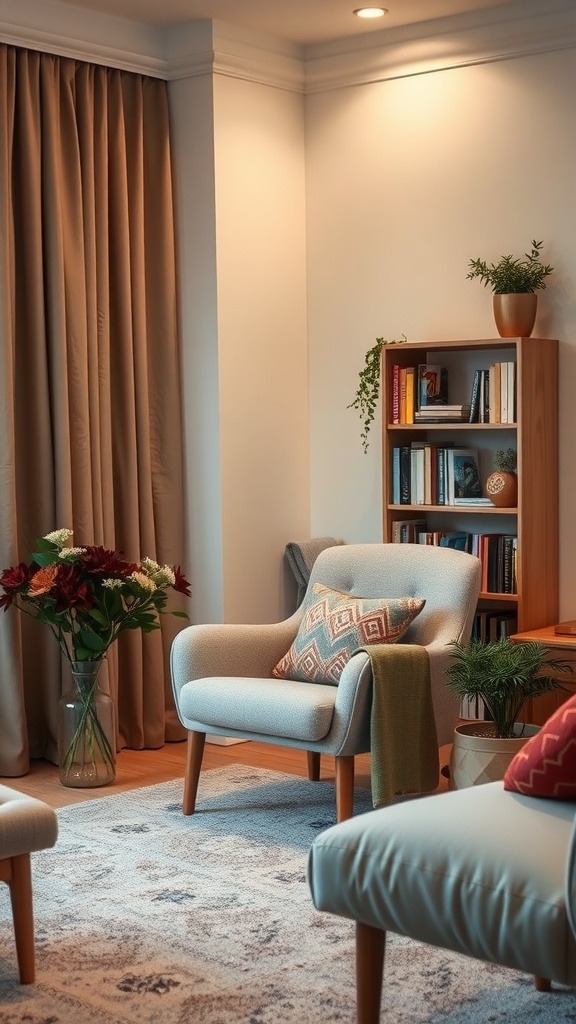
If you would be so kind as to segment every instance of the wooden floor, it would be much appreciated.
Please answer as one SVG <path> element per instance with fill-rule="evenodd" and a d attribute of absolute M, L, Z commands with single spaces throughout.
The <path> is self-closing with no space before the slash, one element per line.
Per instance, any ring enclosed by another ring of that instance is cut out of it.
<path fill-rule="evenodd" d="M 46 760 L 33 760 L 28 775 L 15 778 L 0 777 L 0 784 L 39 798 L 55 808 L 183 777 L 186 753 L 186 742 L 168 743 L 159 750 L 123 750 L 118 753 L 116 779 L 112 784 L 94 789 L 73 789 L 65 787 L 59 781 L 58 768 Z M 306 777 L 307 773 L 306 755 L 303 751 L 250 741 L 227 746 L 206 743 L 202 770 L 219 767 L 231 763 L 242 763 Z M 367 754 L 356 757 L 355 774 L 356 785 L 368 789 L 370 785 L 370 758 Z M 321 778 L 334 777 L 334 758 L 322 757 Z M 450 746 L 441 748 L 440 764 L 445 766 L 449 762 Z M 442 777 L 438 791 L 447 789 L 447 781 Z"/>

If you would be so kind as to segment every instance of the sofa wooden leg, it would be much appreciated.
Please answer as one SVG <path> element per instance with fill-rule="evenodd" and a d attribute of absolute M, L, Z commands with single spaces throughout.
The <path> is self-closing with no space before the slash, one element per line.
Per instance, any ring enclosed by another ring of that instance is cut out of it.
<path fill-rule="evenodd" d="M 385 949 L 386 932 L 368 925 L 357 922 L 356 927 L 356 978 L 357 1000 L 357 1024 L 379 1024 Z"/>
<path fill-rule="evenodd" d="M 33 984 L 35 976 L 35 948 L 30 854 L 23 854 L 11 858 L 11 876 L 9 882 L 16 950 L 20 981 L 23 984 Z"/>
<path fill-rule="evenodd" d="M 184 783 L 183 803 L 182 807 L 184 816 L 194 814 L 198 786 L 206 736 L 204 733 L 189 731 L 187 741 L 187 752 Z"/>
<path fill-rule="evenodd" d="M 354 794 L 354 756 L 335 757 L 337 822 L 341 822 L 348 819 L 353 816 Z"/>
<path fill-rule="evenodd" d="M 551 983 L 550 979 L 544 978 L 540 976 L 535 976 L 534 981 L 535 989 L 540 992 L 547 992 L 551 991 Z"/>
<path fill-rule="evenodd" d="M 320 777 L 321 757 L 320 752 L 311 751 L 307 751 L 307 767 L 309 780 L 314 781 L 319 781 Z"/>

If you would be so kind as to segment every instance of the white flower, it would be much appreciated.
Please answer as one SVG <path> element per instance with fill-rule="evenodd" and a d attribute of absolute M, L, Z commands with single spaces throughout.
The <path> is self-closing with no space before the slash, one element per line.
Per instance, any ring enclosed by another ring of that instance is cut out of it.
<path fill-rule="evenodd" d="M 73 535 L 73 531 L 64 528 L 52 532 L 45 535 L 43 539 L 55 545 L 59 548 L 63 548 L 68 540 Z"/>
<path fill-rule="evenodd" d="M 102 586 L 109 589 L 121 589 L 124 585 L 124 580 L 115 578 L 107 578 L 102 580 Z"/>
<path fill-rule="evenodd" d="M 135 572 L 130 575 L 129 579 L 139 585 L 143 590 L 147 590 L 153 593 L 156 589 L 156 585 L 155 582 L 142 572 Z"/>
<path fill-rule="evenodd" d="M 78 558 L 84 553 L 86 549 L 81 547 L 62 548 L 58 553 L 58 557 L 63 560 L 68 561 L 74 561 Z"/>
<path fill-rule="evenodd" d="M 142 561 L 142 567 L 147 575 L 155 584 L 157 588 L 162 589 L 168 586 L 174 586 L 175 582 L 175 575 L 171 567 L 167 565 L 161 566 L 150 558 L 144 558 Z"/>

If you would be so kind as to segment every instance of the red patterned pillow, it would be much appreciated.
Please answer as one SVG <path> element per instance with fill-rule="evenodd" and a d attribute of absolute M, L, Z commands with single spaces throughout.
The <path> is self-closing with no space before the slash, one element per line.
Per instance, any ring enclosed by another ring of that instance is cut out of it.
<path fill-rule="evenodd" d="M 560 706 L 543 725 L 538 733 L 527 741 L 513 759 L 507 769 L 504 778 L 504 789 L 536 797 L 544 797 L 560 799 L 576 799 L 576 694 Z"/>
<path fill-rule="evenodd" d="M 308 592 L 303 607 L 303 614 L 297 635 L 289 651 L 272 670 L 273 677 L 338 685 L 343 668 L 357 648 L 370 644 L 390 644 L 398 641 L 424 606 L 426 600 L 417 598 L 385 599 L 358 598 L 331 589 L 316 582 Z"/>

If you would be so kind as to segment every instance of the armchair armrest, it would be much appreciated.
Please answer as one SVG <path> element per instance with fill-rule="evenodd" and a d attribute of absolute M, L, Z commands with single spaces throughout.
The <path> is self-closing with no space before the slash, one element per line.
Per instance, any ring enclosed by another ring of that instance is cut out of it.
<path fill-rule="evenodd" d="M 571 831 L 566 864 L 565 879 L 565 892 L 566 908 L 568 920 L 572 933 L 576 939 L 576 816 Z"/>
<path fill-rule="evenodd" d="M 264 624 L 199 624 L 186 627 L 177 634 L 171 647 L 171 671 L 175 695 L 190 680 L 215 676 L 258 677 L 267 678 L 271 676 L 273 667 L 287 653 L 296 635 L 301 615 L 297 613 L 280 623 Z"/>

